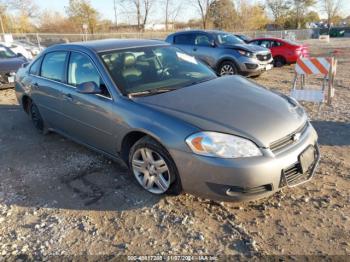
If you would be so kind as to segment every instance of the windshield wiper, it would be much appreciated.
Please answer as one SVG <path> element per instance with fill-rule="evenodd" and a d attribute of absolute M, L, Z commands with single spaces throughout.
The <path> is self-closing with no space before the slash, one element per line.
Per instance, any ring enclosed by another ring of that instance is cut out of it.
<path fill-rule="evenodd" d="M 216 78 L 217 77 L 210 77 L 208 78 L 207 78 L 200 80 L 192 82 L 186 85 L 186 86 L 190 86 L 198 84 L 212 80 Z"/>
<path fill-rule="evenodd" d="M 148 90 L 136 92 L 132 92 L 128 94 L 129 98 L 139 96 L 143 96 L 152 95 L 156 94 L 163 93 L 171 91 L 178 89 L 179 88 L 160 88 L 156 89 Z"/>

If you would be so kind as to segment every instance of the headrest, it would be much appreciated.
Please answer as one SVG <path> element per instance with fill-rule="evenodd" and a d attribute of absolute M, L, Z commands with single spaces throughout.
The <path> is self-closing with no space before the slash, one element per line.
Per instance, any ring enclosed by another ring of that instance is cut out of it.
<path fill-rule="evenodd" d="M 136 59 L 134 55 L 132 54 L 125 54 L 124 59 L 124 66 L 131 66 L 135 64 Z"/>

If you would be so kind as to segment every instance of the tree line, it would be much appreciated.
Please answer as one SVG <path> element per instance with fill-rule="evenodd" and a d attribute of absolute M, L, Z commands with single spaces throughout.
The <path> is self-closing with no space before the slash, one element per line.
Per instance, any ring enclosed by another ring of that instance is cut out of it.
<path fill-rule="evenodd" d="M 41 10 L 33 0 L 0 0 L 0 20 L 2 32 L 17 33 L 37 32 L 52 33 L 87 33 L 125 31 L 129 30 L 138 31 L 144 31 L 156 10 L 160 10 L 163 16 L 164 31 L 173 30 L 181 28 L 194 27 L 206 29 L 220 29 L 230 31 L 244 31 L 265 29 L 268 24 L 277 29 L 296 29 L 305 28 L 308 23 L 319 21 L 321 12 L 326 18 L 326 22 L 329 26 L 338 22 L 342 19 L 341 14 L 343 0 L 265 0 L 265 2 L 254 2 L 247 0 L 189 0 L 185 1 L 173 0 L 104 0 L 112 2 L 114 10 L 114 20 L 107 19 L 93 6 L 89 0 L 70 0 L 63 13 L 51 10 Z M 198 19 L 192 19 L 185 22 L 181 14 L 186 8 L 191 8 L 197 12 Z M 119 16 L 124 15 L 123 23 Z"/>

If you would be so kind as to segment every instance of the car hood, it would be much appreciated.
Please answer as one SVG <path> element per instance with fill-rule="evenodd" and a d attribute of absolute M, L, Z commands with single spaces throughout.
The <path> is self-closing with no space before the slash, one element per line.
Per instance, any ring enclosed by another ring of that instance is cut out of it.
<path fill-rule="evenodd" d="M 307 121 L 307 117 L 303 109 L 291 104 L 284 98 L 240 76 L 227 76 L 169 92 L 151 96 L 140 97 L 134 98 L 135 102 L 150 106 L 158 110 L 183 120 L 205 131 L 214 131 L 239 135 L 249 138 L 262 147 L 268 147 L 273 142 L 285 137 L 299 128 Z"/>
<path fill-rule="evenodd" d="M 251 52 L 261 52 L 265 51 L 266 52 L 270 52 L 269 48 L 268 50 L 267 48 L 252 44 L 237 44 L 233 45 L 225 45 L 222 47 L 229 49 L 239 49 Z"/>
<path fill-rule="evenodd" d="M 18 57 L 19 58 L 15 57 L 17 58 L 0 59 L 0 71 L 3 72 L 16 72 L 21 66 L 23 64 L 28 61 L 26 59 Z"/>

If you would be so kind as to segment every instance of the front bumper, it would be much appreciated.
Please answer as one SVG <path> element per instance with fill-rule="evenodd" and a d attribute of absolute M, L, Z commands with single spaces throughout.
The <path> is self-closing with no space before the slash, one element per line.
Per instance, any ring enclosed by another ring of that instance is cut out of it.
<path fill-rule="evenodd" d="M 266 61 L 261 61 L 255 58 L 242 57 L 239 61 L 239 65 L 241 74 L 247 76 L 254 76 L 259 75 L 264 72 L 273 68 L 273 58 L 272 58 Z"/>
<path fill-rule="evenodd" d="M 269 149 L 262 149 L 264 156 L 258 157 L 235 159 L 223 159 L 199 156 L 189 152 L 171 151 L 173 157 L 178 169 L 184 191 L 202 197 L 220 201 L 236 201 L 253 200 L 268 196 L 279 190 L 285 186 L 295 186 L 293 185 L 284 184 L 284 171 L 290 167 L 298 164 L 301 153 L 310 146 L 315 146 L 317 153 L 312 168 L 308 174 L 306 174 L 300 183 L 305 182 L 311 179 L 317 166 L 319 159 L 319 154 L 317 142 L 317 133 L 310 124 L 308 128 L 304 133 L 298 142 L 285 148 L 281 151 L 275 154 Z"/>

